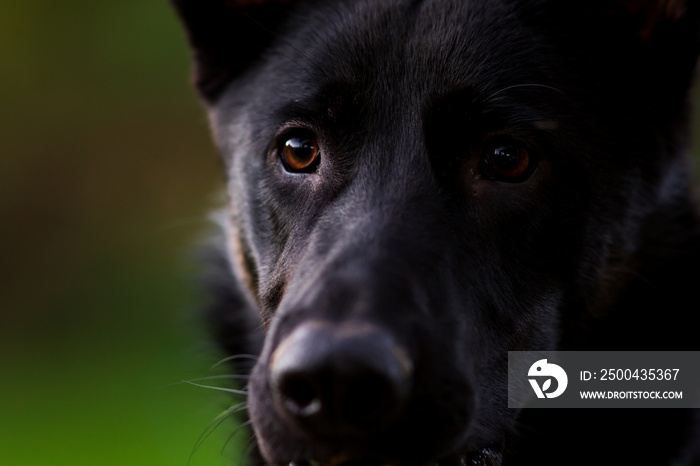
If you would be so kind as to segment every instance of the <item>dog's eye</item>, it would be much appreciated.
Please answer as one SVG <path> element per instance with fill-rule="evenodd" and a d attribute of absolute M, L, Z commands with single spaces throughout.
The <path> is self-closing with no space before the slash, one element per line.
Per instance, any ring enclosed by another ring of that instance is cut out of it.
<path fill-rule="evenodd" d="M 319 146 L 313 134 L 305 134 L 301 133 L 283 137 L 281 141 L 282 143 L 279 150 L 281 159 L 285 168 L 290 172 L 297 173 L 312 173 L 317 169 L 319 160 L 320 151 Z"/>
<path fill-rule="evenodd" d="M 482 176 L 487 179 L 500 181 L 513 182 L 522 182 L 528 179 L 536 167 L 537 163 L 537 159 L 525 143 L 515 138 L 507 137 L 496 137 L 489 141 L 485 146 L 480 168 Z"/>

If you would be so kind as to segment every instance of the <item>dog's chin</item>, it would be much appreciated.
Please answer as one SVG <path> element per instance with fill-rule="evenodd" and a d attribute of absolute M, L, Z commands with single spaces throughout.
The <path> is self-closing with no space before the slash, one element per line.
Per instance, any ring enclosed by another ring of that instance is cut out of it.
<path fill-rule="evenodd" d="M 490 446 L 474 451 L 459 454 L 455 453 L 436 460 L 419 462 L 396 461 L 372 459 L 363 459 L 353 458 L 343 454 L 321 460 L 310 459 L 306 460 L 290 461 L 287 466 L 500 466 L 503 458 L 502 449 L 494 443 Z"/>

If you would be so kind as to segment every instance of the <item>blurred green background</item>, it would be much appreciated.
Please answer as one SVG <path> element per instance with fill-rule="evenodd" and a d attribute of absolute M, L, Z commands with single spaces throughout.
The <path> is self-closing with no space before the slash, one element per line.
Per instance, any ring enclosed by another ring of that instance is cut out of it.
<path fill-rule="evenodd" d="M 118 2 L 6 0 L 0 4 L 0 327 L 0 466 L 79 465 L 199 465 L 238 464 L 250 436 L 246 431 L 229 440 L 236 424 L 226 422 L 193 451 L 212 420 L 229 405 L 226 395 L 176 382 L 208 375 L 219 356 L 204 343 L 203 332 L 191 312 L 199 299 L 190 279 L 195 269 L 186 255 L 191 245 L 208 230 L 207 213 L 221 187 L 219 164 L 209 139 L 207 121 L 189 85 L 189 58 L 178 23 L 165 0 L 123 0 Z"/>
<path fill-rule="evenodd" d="M 192 314 L 198 297 L 190 279 L 194 270 L 187 253 L 208 228 L 207 216 L 223 178 L 208 133 L 208 123 L 189 84 L 189 56 L 177 21 L 166 0 L 125 0 L 117 1 L 0 1 L 0 338 L 0 466 L 76 465 L 186 465 L 203 431 L 228 404 L 227 395 L 175 382 L 210 375 L 209 367 L 220 357 L 203 343 L 203 332 Z M 236 464 L 250 436 L 246 431 L 227 441 L 236 425 L 225 422 L 192 455 L 190 465 Z"/>

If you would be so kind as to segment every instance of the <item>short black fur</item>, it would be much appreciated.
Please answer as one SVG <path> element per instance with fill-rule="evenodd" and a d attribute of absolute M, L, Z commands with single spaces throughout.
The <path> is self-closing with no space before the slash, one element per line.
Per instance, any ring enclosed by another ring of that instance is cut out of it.
<path fill-rule="evenodd" d="M 699 350 L 697 331 L 700 225 L 687 155 L 689 92 L 700 48 L 700 3 L 690 0 L 337 0 L 327 1 L 173 0 L 189 33 L 195 60 L 195 83 L 208 110 L 227 171 L 229 201 L 225 217 L 226 238 L 213 250 L 210 281 L 215 301 L 207 308 L 212 330 L 226 354 L 254 353 L 260 357 L 251 372 L 249 410 L 259 449 L 256 459 L 263 464 L 404 465 L 700 464 L 699 417 L 695 410 L 507 410 L 507 350 Z M 295 130 L 314 137 L 320 154 L 311 171 L 292 173 L 280 148 Z M 503 173 L 493 168 L 493 148 L 524 158 Z"/>

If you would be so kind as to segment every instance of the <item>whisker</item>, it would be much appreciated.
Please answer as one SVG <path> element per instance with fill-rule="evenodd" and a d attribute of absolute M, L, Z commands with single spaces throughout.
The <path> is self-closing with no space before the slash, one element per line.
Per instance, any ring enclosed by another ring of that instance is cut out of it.
<path fill-rule="evenodd" d="M 530 83 L 525 83 L 519 84 L 509 86 L 501 89 L 492 94 L 488 98 L 484 99 L 488 102 L 500 94 L 516 88 L 530 87 L 534 87 L 539 88 L 548 89 L 564 95 L 565 93 L 559 89 L 552 86 L 542 84 Z"/>
<path fill-rule="evenodd" d="M 240 374 L 231 374 L 227 375 L 209 376 L 187 380 L 183 380 L 162 386 L 156 389 L 159 390 L 179 386 L 184 384 L 197 385 L 195 382 L 210 380 L 233 380 L 231 379 L 240 380 L 249 380 L 251 376 Z M 208 388 L 213 388 L 215 387 L 203 386 L 201 387 Z"/>
<path fill-rule="evenodd" d="M 202 388 L 225 392 L 240 395 L 247 396 L 247 390 L 242 390 L 229 388 L 212 386 L 200 384 L 191 381 L 183 380 L 180 382 Z"/>
<path fill-rule="evenodd" d="M 247 420 L 247 421 L 239 425 L 228 437 L 222 448 L 221 453 L 223 456 L 224 451 L 233 438 L 244 429 L 248 427 L 252 424 L 252 420 Z"/>
<path fill-rule="evenodd" d="M 246 402 L 242 402 L 229 407 L 212 420 L 199 437 L 196 442 L 190 454 L 187 464 L 190 464 L 194 455 L 205 441 L 207 440 L 220 425 L 234 414 L 248 408 Z"/>
<path fill-rule="evenodd" d="M 238 355 L 233 355 L 222 359 L 216 363 L 212 366 L 211 366 L 209 370 L 212 370 L 216 368 L 221 365 L 234 360 L 242 359 L 246 359 L 256 361 L 260 358 L 258 356 L 250 354 L 236 354 Z"/>
<path fill-rule="evenodd" d="M 258 445 L 255 439 L 255 434 L 253 434 L 248 440 L 248 445 L 243 454 L 244 457 L 249 457 L 254 448 Z"/>
<path fill-rule="evenodd" d="M 231 374 L 227 375 L 223 375 L 209 376 L 192 379 L 189 380 L 192 382 L 197 382 L 209 380 L 220 380 L 224 379 L 231 380 L 229 379 L 240 380 L 249 380 L 251 376 L 243 374 Z"/>

